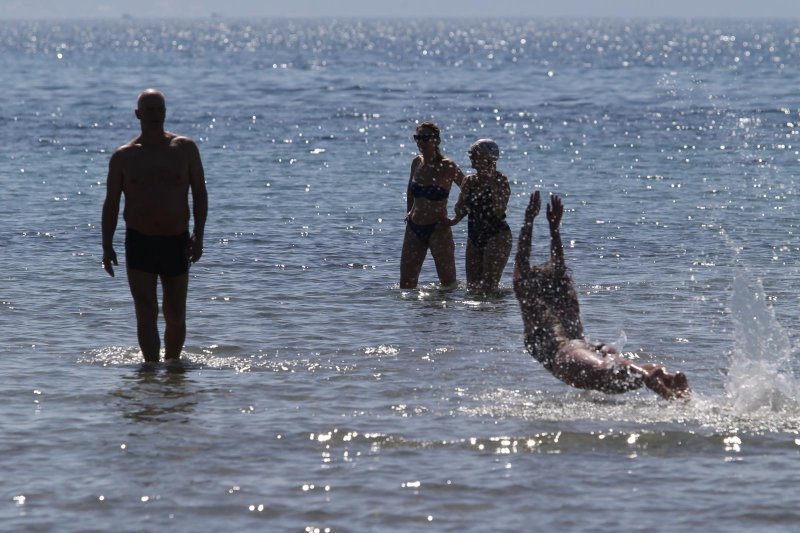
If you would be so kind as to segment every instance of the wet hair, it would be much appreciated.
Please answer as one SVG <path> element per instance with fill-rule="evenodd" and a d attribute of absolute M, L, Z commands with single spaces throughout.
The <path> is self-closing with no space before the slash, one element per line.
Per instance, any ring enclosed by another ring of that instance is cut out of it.
<path fill-rule="evenodd" d="M 423 129 L 428 129 L 432 130 L 437 138 L 440 138 L 440 129 L 434 122 L 430 121 L 426 121 L 419 124 L 416 128 L 417 133 Z"/>

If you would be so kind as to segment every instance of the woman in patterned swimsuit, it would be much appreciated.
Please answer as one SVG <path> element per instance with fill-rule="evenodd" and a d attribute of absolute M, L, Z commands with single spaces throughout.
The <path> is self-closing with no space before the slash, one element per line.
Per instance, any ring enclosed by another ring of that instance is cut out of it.
<path fill-rule="evenodd" d="M 540 196 L 537 190 L 531 197 L 519 238 L 514 274 L 514 289 L 521 308 L 525 332 L 525 345 L 530 354 L 557 378 L 574 387 L 597 390 L 606 393 L 620 393 L 646 386 L 666 399 L 685 397 L 691 392 L 685 375 L 681 372 L 669 373 L 664 366 L 653 363 L 638 364 L 622 356 L 613 346 L 589 344 L 584 338 L 577 295 L 565 265 L 559 227 L 563 212 L 563 204 L 558 196 L 552 196 L 547 212 L 551 238 L 550 261 L 540 265 L 529 265 L 533 222 L 540 209 Z"/>
<path fill-rule="evenodd" d="M 510 195 L 510 186 L 507 178 L 495 168 L 500 155 L 499 146 L 491 139 L 480 139 L 470 147 L 469 156 L 476 173 L 467 176 L 455 207 L 455 217 L 449 220 L 450 225 L 457 224 L 463 217 L 468 215 L 468 240 L 466 250 L 466 266 L 467 286 L 469 290 L 487 293 L 497 289 L 504 269 L 508 261 L 513 241 L 512 233 L 506 221 L 506 210 Z"/>

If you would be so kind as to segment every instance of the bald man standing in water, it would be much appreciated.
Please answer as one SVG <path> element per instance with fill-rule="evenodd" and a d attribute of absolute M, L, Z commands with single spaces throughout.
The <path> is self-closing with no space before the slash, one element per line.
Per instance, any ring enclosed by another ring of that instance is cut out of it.
<path fill-rule="evenodd" d="M 208 205 L 203 167 L 197 146 L 191 139 L 164 130 L 166 110 L 164 94 L 156 90 L 148 89 L 139 94 L 135 114 L 141 124 L 141 134 L 115 151 L 110 160 L 107 181 L 107 192 L 102 214 L 103 268 L 113 277 L 117 258 L 113 245 L 113 238 L 117 225 L 121 195 L 125 196 L 124 219 L 126 224 L 125 247 L 128 282 L 135 306 L 138 341 L 147 366 L 158 363 L 160 355 L 160 338 L 157 326 L 158 310 L 157 283 L 161 281 L 163 297 L 165 360 L 168 364 L 179 365 L 186 332 L 186 306 L 190 262 L 198 262 L 203 252 L 203 237 Z M 188 196 L 191 189 L 194 231 L 189 233 L 190 209 Z"/>

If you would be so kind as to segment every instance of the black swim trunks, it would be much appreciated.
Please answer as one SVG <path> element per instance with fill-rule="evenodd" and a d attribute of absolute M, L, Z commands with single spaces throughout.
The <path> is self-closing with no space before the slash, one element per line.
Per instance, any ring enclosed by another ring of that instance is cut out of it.
<path fill-rule="evenodd" d="M 525 338 L 525 346 L 530 355 L 544 366 L 547 370 L 552 372 L 553 364 L 557 349 L 557 344 L 550 328 L 540 327 L 536 327 L 533 331 L 527 334 Z"/>
<path fill-rule="evenodd" d="M 130 228 L 126 228 L 125 244 L 127 268 L 169 277 L 185 274 L 189 269 L 189 249 L 190 237 L 188 231 L 182 234 L 174 236 L 151 236 L 142 234 Z"/>

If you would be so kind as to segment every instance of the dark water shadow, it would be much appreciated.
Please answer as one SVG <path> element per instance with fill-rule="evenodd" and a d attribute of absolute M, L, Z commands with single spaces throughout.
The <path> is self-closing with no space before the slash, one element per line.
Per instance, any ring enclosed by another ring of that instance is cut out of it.
<path fill-rule="evenodd" d="M 187 423 L 198 402 L 196 384 L 191 375 L 195 367 L 189 364 L 182 364 L 178 367 L 161 364 L 154 365 L 137 365 L 133 371 L 122 376 L 123 385 L 111 393 L 116 399 L 123 417 L 137 422 L 152 423 Z"/>

